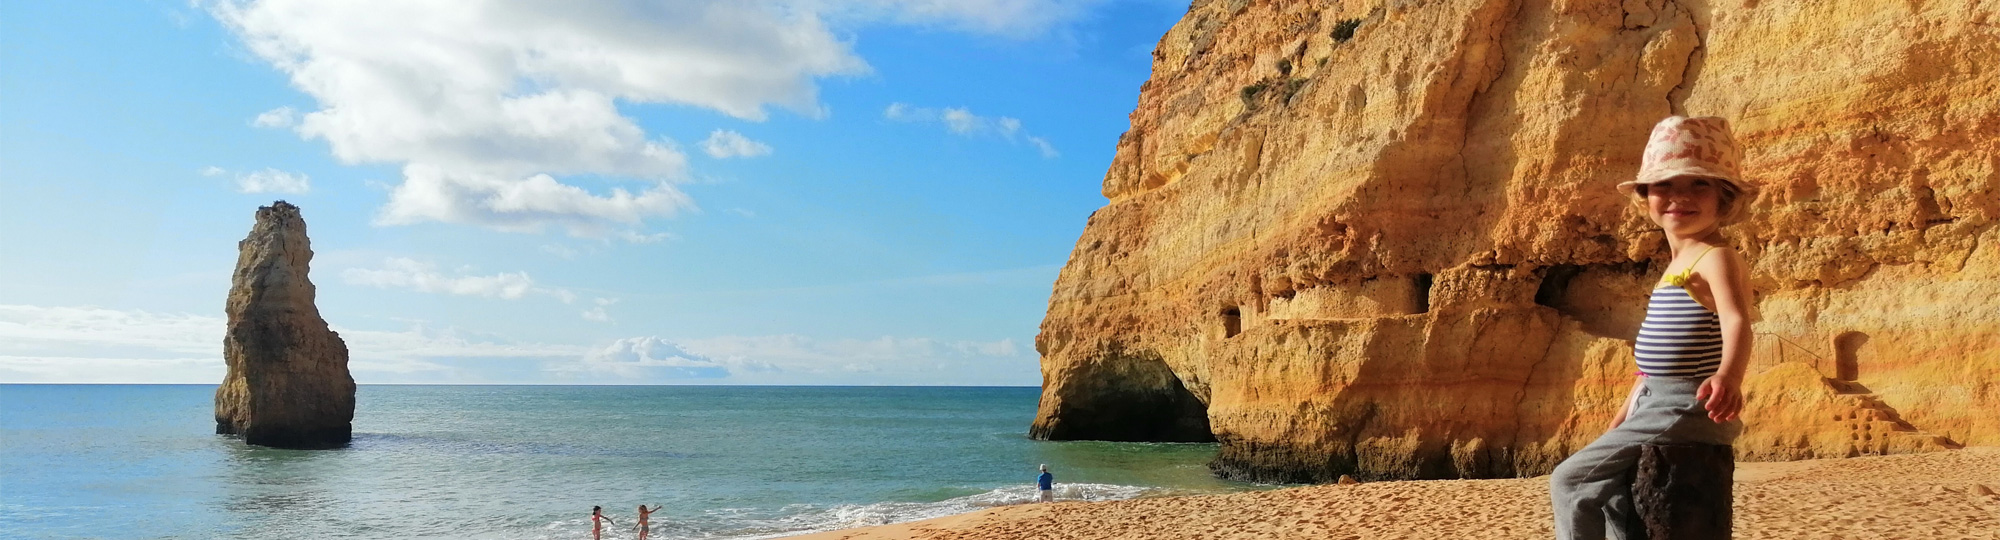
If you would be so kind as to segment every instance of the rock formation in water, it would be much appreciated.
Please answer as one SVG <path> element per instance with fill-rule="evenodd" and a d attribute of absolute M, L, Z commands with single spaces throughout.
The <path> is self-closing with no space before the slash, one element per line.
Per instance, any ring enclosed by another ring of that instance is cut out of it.
<path fill-rule="evenodd" d="M 1632 381 L 1632 343 L 1647 293 L 1668 260 L 1661 233 L 1612 187 L 1634 175 L 1650 126 L 1670 114 L 1725 116 L 1746 148 L 1745 172 L 1764 188 L 1729 234 L 1753 265 L 1758 334 L 1746 383 L 1748 431 L 1736 447 L 1740 459 L 1771 460 L 1908 452 L 2000 443 L 2000 221 L 2000 2 L 1753 0 L 1431 0 L 1199 0 L 1164 37 L 1102 188 L 1110 203 L 1093 214 L 1057 283 L 1039 337 L 1045 388 L 1032 432 L 1037 438 L 1195 440 L 1202 425 L 1222 446 L 1213 468 L 1231 478 L 1289 481 L 1539 475 L 1601 433 Z"/>
<path fill-rule="evenodd" d="M 315 305 L 315 288 L 308 279 L 308 265 L 312 256 L 304 222 L 296 206 L 280 201 L 259 209 L 249 237 L 239 243 L 239 256 L 226 306 L 228 319 L 224 345 L 227 373 L 216 394 L 216 433 L 241 435 L 246 443 L 272 447 L 312 449 L 342 447 L 350 441 L 356 386 L 348 370 L 348 353 L 344 343 L 320 316 Z"/>

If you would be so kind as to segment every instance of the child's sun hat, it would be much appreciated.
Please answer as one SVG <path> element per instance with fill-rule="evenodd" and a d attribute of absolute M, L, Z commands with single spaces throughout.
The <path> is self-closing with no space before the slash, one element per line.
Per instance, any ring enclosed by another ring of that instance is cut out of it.
<path fill-rule="evenodd" d="M 1684 176 L 1696 176 L 1716 179 L 1728 184 L 1739 193 L 1721 222 L 1725 224 L 1735 222 L 1744 216 L 1747 204 L 1755 194 L 1755 187 L 1743 180 L 1739 168 L 1742 155 L 1725 119 L 1718 117 L 1695 117 L 1671 116 L 1653 126 L 1636 179 L 1616 185 L 1619 191 L 1635 199 L 1643 199 L 1638 192 L 1638 187 Z"/>

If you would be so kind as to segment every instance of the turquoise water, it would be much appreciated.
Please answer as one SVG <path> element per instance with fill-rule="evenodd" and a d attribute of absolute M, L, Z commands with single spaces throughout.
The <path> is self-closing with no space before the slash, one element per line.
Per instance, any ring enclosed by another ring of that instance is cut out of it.
<path fill-rule="evenodd" d="M 1048 463 L 1057 475 L 1057 498 L 1097 500 L 1252 489 L 1256 486 L 1214 479 L 1204 467 L 1215 445 L 1031 441 L 1024 436 L 1039 397 L 1036 388 L 361 386 L 353 445 L 339 451 L 295 451 L 247 447 L 237 440 L 212 434 L 212 385 L 0 385 L 0 536 L 31 538 L 588 538 L 590 506 L 602 505 L 617 524 L 606 538 L 629 538 L 636 504 L 665 505 L 653 518 L 653 538 L 761 538 L 928 518 L 1029 500 L 1037 464 Z"/>

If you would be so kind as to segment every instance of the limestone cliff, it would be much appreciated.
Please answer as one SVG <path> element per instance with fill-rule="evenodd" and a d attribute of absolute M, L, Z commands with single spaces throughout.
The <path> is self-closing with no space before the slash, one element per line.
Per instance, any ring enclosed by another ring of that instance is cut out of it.
<path fill-rule="evenodd" d="M 1325 482 L 1345 473 L 1365 478 L 1495 477 L 1540 474 L 1599 434 L 1632 380 L 1631 340 L 1667 254 L 1660 234 L 1612 186 L 1633 176 L 1650 126 L 1670 114 L 1725 116 L 1746 148 L 1745 172 L 1764 188 L 1730 236 L 1754 265 L 1759 334 L 1746 387 L 1751 404 L 1738 456 L 1756 460 L 1899 453 L 2000 441 L 2000 155 L 2000 2 L 1852 0 L 1395 0 L 1303 1 L 1199 0 L 1164 37 L 1103 185 L 1109 204 L 1093 214 L 1058 281 L 1039 337 L 1045 386 L 1033 434 L 1054 439 L 1130 438 L 1135 430 L 1188 441 L 1187 426 L 1205 425 L 1222 447 L 1213 468 L 1228 477 Z"/>
<path fill-rule="evenodd" d="M 344 446 L 350 441 L 356 386 L 348 370 L 348 353 L 344 343 L 320 316 L 315 305 L 315 288 L 308 279 L 308 266 L 312 256 L 304 222 L 296 206 L 280 201 L 259 209 L 249 237 L 239 243 L 239 256 L 226 306 L 227 324 L 223 348 L 228 371 L 216 394 L 216 433 L 241 435 L 248 444 L 289 448 L 328 448 Z"/>

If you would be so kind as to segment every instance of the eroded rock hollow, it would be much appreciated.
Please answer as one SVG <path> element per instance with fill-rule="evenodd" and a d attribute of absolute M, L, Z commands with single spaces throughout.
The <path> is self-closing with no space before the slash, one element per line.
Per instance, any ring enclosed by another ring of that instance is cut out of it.
<path fill-rule="evenodd" d="M 223 348 L 228 371 L 216 394 L 216 433 L 241 435 L 247 444 L 286 448 L 313 449 L 342 447 L 350 441 L 356 386 L 348 370 L 348 352 L 343 341 L 321 317 L 315 305 L 315 288 L 308 279 L 308 266 L 312 256 L 304 222 L 297 207 L 280 200 L 257 211 L 255 224 L 247 238 L 239 243 L 239 256 L 226 306 L 227 324 Z"/>
<path fill-rule="evenodd" d="M 1745 147 L 1745 174 L 1763 190 L 1750 204 L 1751 219 L 1727 232 L 1753 265 L 1758 334 L 1746 385 L 1750 403 L 1738 458 L 1770 460 L 1913 452 L 2000 441 L 2000 206 L 2000 3 L 1782 0 L 1567 0 L 1297 1 L 1199 0 L 1163 39 L 1103 185 L 1108 204 L 1093 214 L 1057 283 L 1039 337 L 1045 386 L 1032 434 L 1050 439 L 1195 440 L 1202 424 L 1222 447 L 1214 469 L 1242 479 L 1316 482 L 1337 479 L 1500 477 L 1541 474 L 1600 434 L 1632 381 L 1631 339 L 1668 254 L 1658 230 L 1612 187 L 1634 175 L 1650 126 L 1670 114 L 1726 116 Z"/>

